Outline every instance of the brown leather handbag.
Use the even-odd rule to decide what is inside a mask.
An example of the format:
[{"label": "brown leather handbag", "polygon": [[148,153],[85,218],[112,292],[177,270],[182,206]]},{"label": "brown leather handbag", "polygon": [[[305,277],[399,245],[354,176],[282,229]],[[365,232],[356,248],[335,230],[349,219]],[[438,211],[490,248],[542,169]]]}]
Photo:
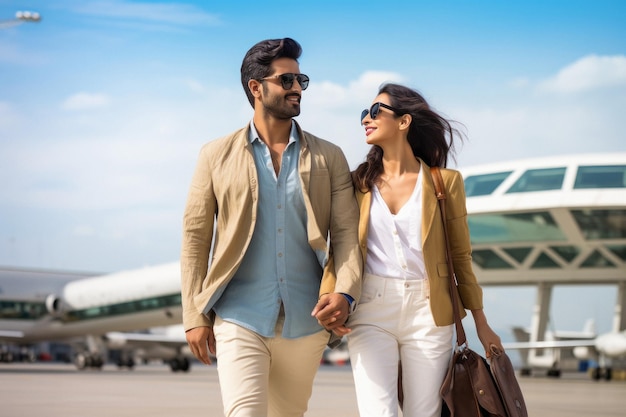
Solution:
[{"label": "brown leather handbag", "polygon": [[446,245],[446,254],[448,267],[450,296],[452,301],[457,341],[448,370],[440,389],[440,393],[443,400],[442,416],[459,417],[528,417],[527,410],[521,390],[515,376],[515,372],[510,360],[505,352],[492,347],[490,363],[479,354],[469,348],[461,321],[458,304],[454,301],[458,298],[458,289],[451,256],[445,209],[445,189],[442,176],[438,167],[432,167],[431,171],[443,222]]}]

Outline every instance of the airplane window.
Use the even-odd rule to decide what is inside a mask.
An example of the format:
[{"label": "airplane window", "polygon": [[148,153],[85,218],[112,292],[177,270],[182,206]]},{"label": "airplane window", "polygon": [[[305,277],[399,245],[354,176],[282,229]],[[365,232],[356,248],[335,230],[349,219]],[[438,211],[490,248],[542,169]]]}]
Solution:
[{"label": "airplane window", "polygon": [[181,302],[181,295],[179,293],[171,295],[167,295],[158,297],[102,306],[79,310],[70,311],[66,315],[66,320],[70,321],[90,319],[135,313],[143,311],[148,311],[160,308],[175,306],[179,306]]},{"label": "airplane window", "polygon": [[466,193],[468,197],[474,196],[489,195],[510,175],[512,171],[480,175],[468,176],[464,181]]},{"label": "airplane window", "polygon": [[561,189],[566,170],[565,166],[560,168],[534,169],[526,171],[507,191],[507,193],[529,192],[553,190]]},{"label": "airplane window", "polygon": [[615,165],[611,166],[583,166],[579,167],[574,185],[574,189],[605,188],[626,188],[626,165]]},{"label": "airplane window", "polygon": [[468,215],[468,223],[470,231],[471,244],[492,243],[529,242],[558,241],[563,241],[567,239],[564,234],[560,229],[549,212],[545,211],[539,212],[498,214]]},{"label": "airplane window", "polygon": [[3,300],[5,301],[0,301],[0,319],[37,319],[46,315],[47,311],[44,303],[31,302],[15,301]]}]

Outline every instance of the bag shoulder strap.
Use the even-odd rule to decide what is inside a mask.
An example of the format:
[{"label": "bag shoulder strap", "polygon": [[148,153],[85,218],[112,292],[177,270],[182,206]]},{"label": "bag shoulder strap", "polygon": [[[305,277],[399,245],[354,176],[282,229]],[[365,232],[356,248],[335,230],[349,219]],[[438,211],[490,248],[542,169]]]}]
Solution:
[{"label": "bag shoulder strap", "polygon": [[445,203],[446,197],[444,181],[439,167],[431,167],[431,172],[435,189],[435,194],[437,199],[441,214],[444,232],[444,237],[446,248],[446,258],[449,276],[449,289],[452,306],[456,330],[457,346],[460,347],[466,344],[466,335],[461,321],[458,303],[457,304],[458,286],[458,282],[455,275],[450,246],[446,214]]}]

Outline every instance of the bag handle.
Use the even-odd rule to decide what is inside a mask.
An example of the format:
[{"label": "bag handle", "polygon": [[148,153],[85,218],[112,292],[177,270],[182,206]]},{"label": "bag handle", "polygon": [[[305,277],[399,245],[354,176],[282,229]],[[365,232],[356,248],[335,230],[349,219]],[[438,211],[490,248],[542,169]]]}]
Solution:
[{"label": "bag handle", "polygon": [[458,290],[458,282],[455,275],[451,253],[448,231],[445,204],[446,197],[444,181],[439,167],[433,166],[431,172],[435,188],[435,194],[437,199],[441,214],[444,232],[444,237],[446,248],[446,258],[448,269],[450,297],[453,309],[457,340],[457,347],[460,348],[467,345],[466,336],[460,317],[459,307],[457,302]]}]

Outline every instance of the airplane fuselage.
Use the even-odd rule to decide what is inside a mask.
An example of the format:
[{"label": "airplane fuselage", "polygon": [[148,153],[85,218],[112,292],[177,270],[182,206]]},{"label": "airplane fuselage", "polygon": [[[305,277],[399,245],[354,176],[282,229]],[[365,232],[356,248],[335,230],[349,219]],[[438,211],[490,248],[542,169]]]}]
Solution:
[{"label": "airplane fuselage", "polygon": [[31,299],[9,300],[6,296],[0,297],[0,301],[4,307],[0,310],[0,339],[22,344],[27,344],[47,340],[60,340],[68,338],[89,335],[99,335],[112,331],[128,331],[177,324],[182,321],[182,311],[180,299],[180,265],[176,262],[168,264],[96,277],[78,279],[67,283],[61,287],[58,294],[52,292],[43,299],[41,295],[34,295]]}]

